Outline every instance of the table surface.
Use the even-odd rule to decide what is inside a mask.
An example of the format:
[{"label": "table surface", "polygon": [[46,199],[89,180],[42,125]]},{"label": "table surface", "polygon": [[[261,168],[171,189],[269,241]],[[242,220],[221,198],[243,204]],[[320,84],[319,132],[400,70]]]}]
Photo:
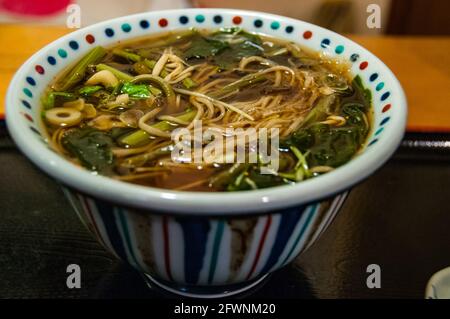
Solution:
[{"label": "table surface", "polygon": [[[450,97],[450,37],[404,37],[382,36],[348,36],[372,52],[388,65],[398,78],[404,87],[409,103],[408,131],[450,131],[450,108],[448,104]],[[0,101],[4,101],[4,97],[11,78],[20,65],[35,52],[52,41],[73,30],[64,27],[3,24],[0,28]],[[0,114],[4,106],[0,102]]]},{"label": "table surface", "polygon": [[[264,285],[250,297],[271,298],[423,298],[427,281],[436,272],[450,265],[450,208],[448,202],[448,191],[450,187],[450,151],[418,151],[401,148],[389,162],[375,174],[352,190],[342,209],[323,236],[308,250],[288,266],[274,273]],[[117,260],[102,248],[80,222],[57,184],[31,164],[17,149],[8,136],[5,129],[0,129],[0,209],[1,213],[0,236],[0,298],[145,298],[164,297],[158,292],[148,289],[137,272]],[[66,267],[73,263],[81,267],[81,289],[67,289],[66,284]],[[371,263],[381,266],[381,289],[369,289],[366,284],[367,268]],[[449,140],[450,136],[439,138]]]},{"label": "table surface", "polygon": [[[434,272],[450,265],[450,211],[447,192],[450,188],[450,152],[443,150],[412,150],[402,147],[384,167],[352,191],[343,208],[326,233],[305,253],[288,266],[274,274],[262,288],[253,295],[257,297],[290,298],[391,298],[401,297],[422,298],[427,281]],[[0,120],[0,211],[2,215],[0,227],[0,298],[64,297],[69,298],[150,298],[162,296],[157,292],[149,290],[135,271],[112,257],[96,242],[79,221],[56,183],[37,169],[17,150]],[[450,38],[437,38],[351,37],[356,41],[375,53],[396,73],[406,90],[410,105],[409,130],[446,130],[450,128],[449,89],[449,61]],[[15,70],[36,50],[69,31],[65,28],[0,25],[0,99],[3,100],[7,85]],[[82,272],[82,288],[70,290],[66,287],[66,266],[72,263],[80,265]],[[378,264],[381,268],[381,289],[369,289],[366,285],[366,269],[369,264]],[[431,139],[450,140],[450,135],[432,135]],[[432,98],[424,92],[433,92]]]}]

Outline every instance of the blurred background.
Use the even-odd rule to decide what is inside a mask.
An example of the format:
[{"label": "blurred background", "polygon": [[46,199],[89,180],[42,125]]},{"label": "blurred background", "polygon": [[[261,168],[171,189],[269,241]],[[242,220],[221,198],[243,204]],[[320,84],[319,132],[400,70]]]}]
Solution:
[{"label": "blurred background", "polygon": [[[103,20],[135,13],[153,10],[192,7],[212,7],[248,9],[275,13],[311,22],[341,33],[363,34],[444,35],[450,34],[449,14],[450,10],[450,1],[434,0],[266,0],[262,1],[256,0],[129,0],[125,2],[120,0],[0,0],[0,23],[25,23],[53,25],[65,25],[68,14],[65,9],[71,4],[78,4],[81,9],[81,27],[86,26]],[[377,4],[381,10],[381,27],[371,29],[367,27],[366,20],[370,13],[365,12],[370,4]]]}]

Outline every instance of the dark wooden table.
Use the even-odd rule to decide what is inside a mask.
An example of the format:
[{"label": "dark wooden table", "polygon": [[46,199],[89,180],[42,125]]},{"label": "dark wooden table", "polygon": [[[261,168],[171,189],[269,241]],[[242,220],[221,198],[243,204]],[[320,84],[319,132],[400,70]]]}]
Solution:
[{"label": "dark wooden table", "polygon": [[[423,298],[426,283],[432,274],[450,264],[450,178],[449,151],[444,147],[419,149],[402,147],[390,161],[374,175],[352,191],[342,210],[328,230],[318,242],[292,264],[277,272],[257,291],[251,296],[275,298]],[[17,150],[4,129],[0,130],[0,298],[151,298],[163,296],[157,292],[148,289],[138,273],[109,255],[91,236],[77,218],[56,183],[37,169]],[[66,286],[66,266],[72,263],[80,265],[82,274],[82,288],[69,290]],[[369,289],[366,285],[366,267],[370,264],[378,264],[381,268],[381,289]],[[432,135],[436,139],[449,137]],[[410,134],[411,140],[418,137]]]}]

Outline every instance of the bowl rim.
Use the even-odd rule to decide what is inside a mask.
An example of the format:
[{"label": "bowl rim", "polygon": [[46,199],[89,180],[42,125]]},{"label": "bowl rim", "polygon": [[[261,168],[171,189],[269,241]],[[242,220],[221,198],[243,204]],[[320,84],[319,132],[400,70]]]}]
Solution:
[{"label": "bowl rim", "polygon": [[[140,13],[107,20],[77,30],[57,39],[44,47],[30,57],[19,69],[14,76],[8,88],[6,98],[6,123],[11,136],[22,152],[47,174],[66,185],[92,197],[98,198],[124,206],[144,210],[186,215],[243,215],[264,212],[312,203],[345,191],[366,178],[383,165],[394,152],[400,143],[406,127],[407,105],[405,94],[399,82],[393,73],[380,59],[358,44],[347,38],[327,29],[300,20],[263,12],[231,9],[215,9],[186,9],[164,10]],[[163,14],[179,14],[188,12],[193,14],[210,13],[221,13],[260,17],[266,19],[276,19],[293,24],[300,23],[309,28],[330,34],[343,43],[348,43],[364,53],[368,61],[376,61],[381,67],[385,76],[391,83],[391,90],[398,100],[395,110],[396,114],[390,122],[390,128],[383,139],[353,159],[348,163],[329,173],[292,185],[287,185],[249,191],[233,192],[198,192],[178,191],[138,185],[114,180],[108,177],[97,175],[75,165],[49,149],[27,130],[23,131],[25,125],[19,111],[15,110],[18,93],[19,82],[25,77],[26,70],[32,62],[51,48],[60,44],[69,39],[107,24],[117,23],[126,19],[133,19],[157,17]],[[191,26],[187,23],[186,28]]]}]

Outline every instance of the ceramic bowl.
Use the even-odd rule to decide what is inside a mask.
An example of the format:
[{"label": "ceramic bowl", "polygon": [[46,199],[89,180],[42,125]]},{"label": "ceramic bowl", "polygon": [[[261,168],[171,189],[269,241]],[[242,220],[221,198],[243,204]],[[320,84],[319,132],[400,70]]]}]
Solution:
[{"label": "ceramic bowl", "polygon": [[[225,9],[185,9],[178,10],[150,12],[113,19],[75,31],[51,43],[32,56],[18,71],[10,84],[6,99],[7,125],[11,135],[24,154],[41,169],[61,183],[70,202],[80,217],[102,245],[114,255],[133,266],[154,284],[174,292],[191,296],[216,297],[238,293],[255,285],[268,274],[290,262],[313,243],[327,228],[339,210],[349,189],[370,175],[390,157],[399,144],[404,133],[407,110],[405,97],[399,82],[388,68],[374,55],[350,40],[336,33],[302,21],[265,13]],[[40,115],[40,96],[56,75],[79,59],[95,45],[110,46],[122,41],[156,33],[193,27],[213,29],[238,26],[250,31],[288,40],[348,61],[354,76],[359,75],[373,96],[374,118],[373,129],[361,154],[347,164],[327,174],[293,185],[245,192],[217,193],[181,192],[134,185],[95,175],[69,162],[48,147]]]}]

